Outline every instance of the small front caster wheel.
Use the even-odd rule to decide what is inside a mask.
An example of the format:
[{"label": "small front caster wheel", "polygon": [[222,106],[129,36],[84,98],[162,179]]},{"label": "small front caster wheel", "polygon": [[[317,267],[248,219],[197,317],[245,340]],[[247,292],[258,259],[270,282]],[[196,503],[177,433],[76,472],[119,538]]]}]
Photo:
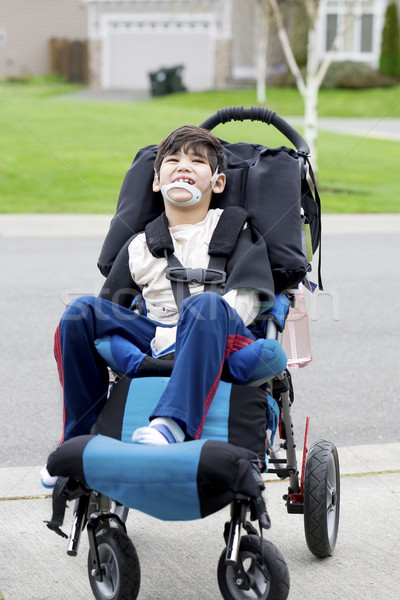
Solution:
[{"label": "small front caster wheel", "polygon": [[102,581],[97,576],[97,571],[93,564],[92,558],[89,551],[88,564],[88,568],[89,580],[93,594],[97,600],[136,600],[139,593],[140,583],[140,569],[139,560],[134,546],[132,542],[125,532],[117,528],[100,529],[96,534],[100,564],[97,568],[101,568],[102,576]]},{"label": "small front caster wheel", "polygon": [[253,599],[266,600],[284,600],[288,597],[290,584],[288,569],[284,558],[277,548],[269,541],[263,540],[257,535],[242,536],[240,543],[238,561],[242,566],[244,576],[239,576],[235,566],[225,564],[226,549],[221,555],[218,565],[218,582],[221,593],[225,600],[249,600]]}]

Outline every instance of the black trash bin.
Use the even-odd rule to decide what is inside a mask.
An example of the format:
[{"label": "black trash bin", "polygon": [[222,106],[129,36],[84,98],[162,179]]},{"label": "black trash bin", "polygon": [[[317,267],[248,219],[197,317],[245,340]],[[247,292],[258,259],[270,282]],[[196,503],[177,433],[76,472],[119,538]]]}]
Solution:
[{"label": "black trash bin", "polygon": [[183,64],[172,67],[163,67],[156,71],[149,74],[151,86],[151,92],[152,96],[160,96],[185,91],[186,89],[182,82],[182,75],[184,68]]}]

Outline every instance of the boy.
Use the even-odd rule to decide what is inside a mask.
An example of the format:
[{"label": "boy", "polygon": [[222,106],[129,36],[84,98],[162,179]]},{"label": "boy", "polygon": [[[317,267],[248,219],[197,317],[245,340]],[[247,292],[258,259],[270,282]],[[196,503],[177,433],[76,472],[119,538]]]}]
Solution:
[{"label": "boy", "polygon": [[[89,433],[106,400],[108,385],[107,364],[130,377],[141,376],[146,362],[174,350],[175,361],[169,382],[150,420],[149,426],[135,430],[132,442],[159,445],[200,438],[204,421],[220,380],[223,368],[227,368],[234,382],[246,383],[262,376],[265,363],[271,358],[271,350],[264,348],[262,339],[257,340],[249,327],[260,313],[270,308],[274,302],[273,284],[264,241],[242,222],[233,251],[227,260],[223,274],[224,283],[223,294],[216,292],[214,282],[200,281],[197,275],[187,282],[189,297],[178,298],[173,281],[183,265],[191,274],[221,275],[222,270],[208,269],[213,236],[224,213],[223,209],[209,209],[213,194],[221,194],[226,184],[225,168],[226,158],[220,142],[208,131],[194,126],[183,126],[174,131],[160,143],[156,157],[153,190],[163,195],[165,212],[146,227],[146,231],[135,236],[128,247],[130,283],[142,293],[147,314],[140,315],[103,297],[82,297],[74,300],[67,308],[55,335],[55,353],[64,394],[64,441],[77,435]],[[118,257],[103,289],[107,290],[111,283],[122,259]],[[160,238],[165,239],[168,249],[158,255]],[[103,352],[103,339],[108,339],[111,352]],[[230,222],[219,230],[225,240]],[[175,261],[170,267],[171,254]]]}]

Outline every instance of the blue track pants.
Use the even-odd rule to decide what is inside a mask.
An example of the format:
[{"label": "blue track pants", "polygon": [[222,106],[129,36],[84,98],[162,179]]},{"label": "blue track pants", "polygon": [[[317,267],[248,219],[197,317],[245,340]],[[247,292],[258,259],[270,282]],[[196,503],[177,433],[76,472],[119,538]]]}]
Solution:
[{"label": "blue track pants", "polygon": [[[178,326],[174,368],[168,384],[153,413],[149,418],[160,416],[172,417],[181,424],[188,438],[195,439],[200,438],[205,419],[220,380],[225,358],[252,342],[255,338],[234,309],[218,294],[207,292],[186,299],[182,302]],[[55,353],[61,382],[64,392],[64,429],[62,441],[89,432],[106,402],[108,387],[108,372],[106,363],[96,350],[94,340],[117,334],[133,343],[144,355],[151,355],[150,343],[154,336],[156,327],[160,324],[107,300],[91,296],[83,296],[75,300],[67,307],[55,335]]]}]

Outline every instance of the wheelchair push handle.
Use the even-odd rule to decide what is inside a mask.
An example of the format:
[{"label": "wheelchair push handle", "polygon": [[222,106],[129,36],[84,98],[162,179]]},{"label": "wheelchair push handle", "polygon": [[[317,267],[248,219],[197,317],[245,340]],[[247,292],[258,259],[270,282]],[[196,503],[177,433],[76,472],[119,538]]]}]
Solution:
[{"label": "wheelchair push handle", "polygon": [[253,107],[249,108],[241,107],[228,107],[219,110],[204,121],[200,126],[205,129],[211,130],[220,124],[224,124],[231,121],[241,121],[246,120],[259,121],[269,125],[271,124],[287,138],[295,147],[298,153],[307,157],[310,153],[310,149],[308,145],[301,135],[288,123],[274,112],[266,108],[260,107]]}]

